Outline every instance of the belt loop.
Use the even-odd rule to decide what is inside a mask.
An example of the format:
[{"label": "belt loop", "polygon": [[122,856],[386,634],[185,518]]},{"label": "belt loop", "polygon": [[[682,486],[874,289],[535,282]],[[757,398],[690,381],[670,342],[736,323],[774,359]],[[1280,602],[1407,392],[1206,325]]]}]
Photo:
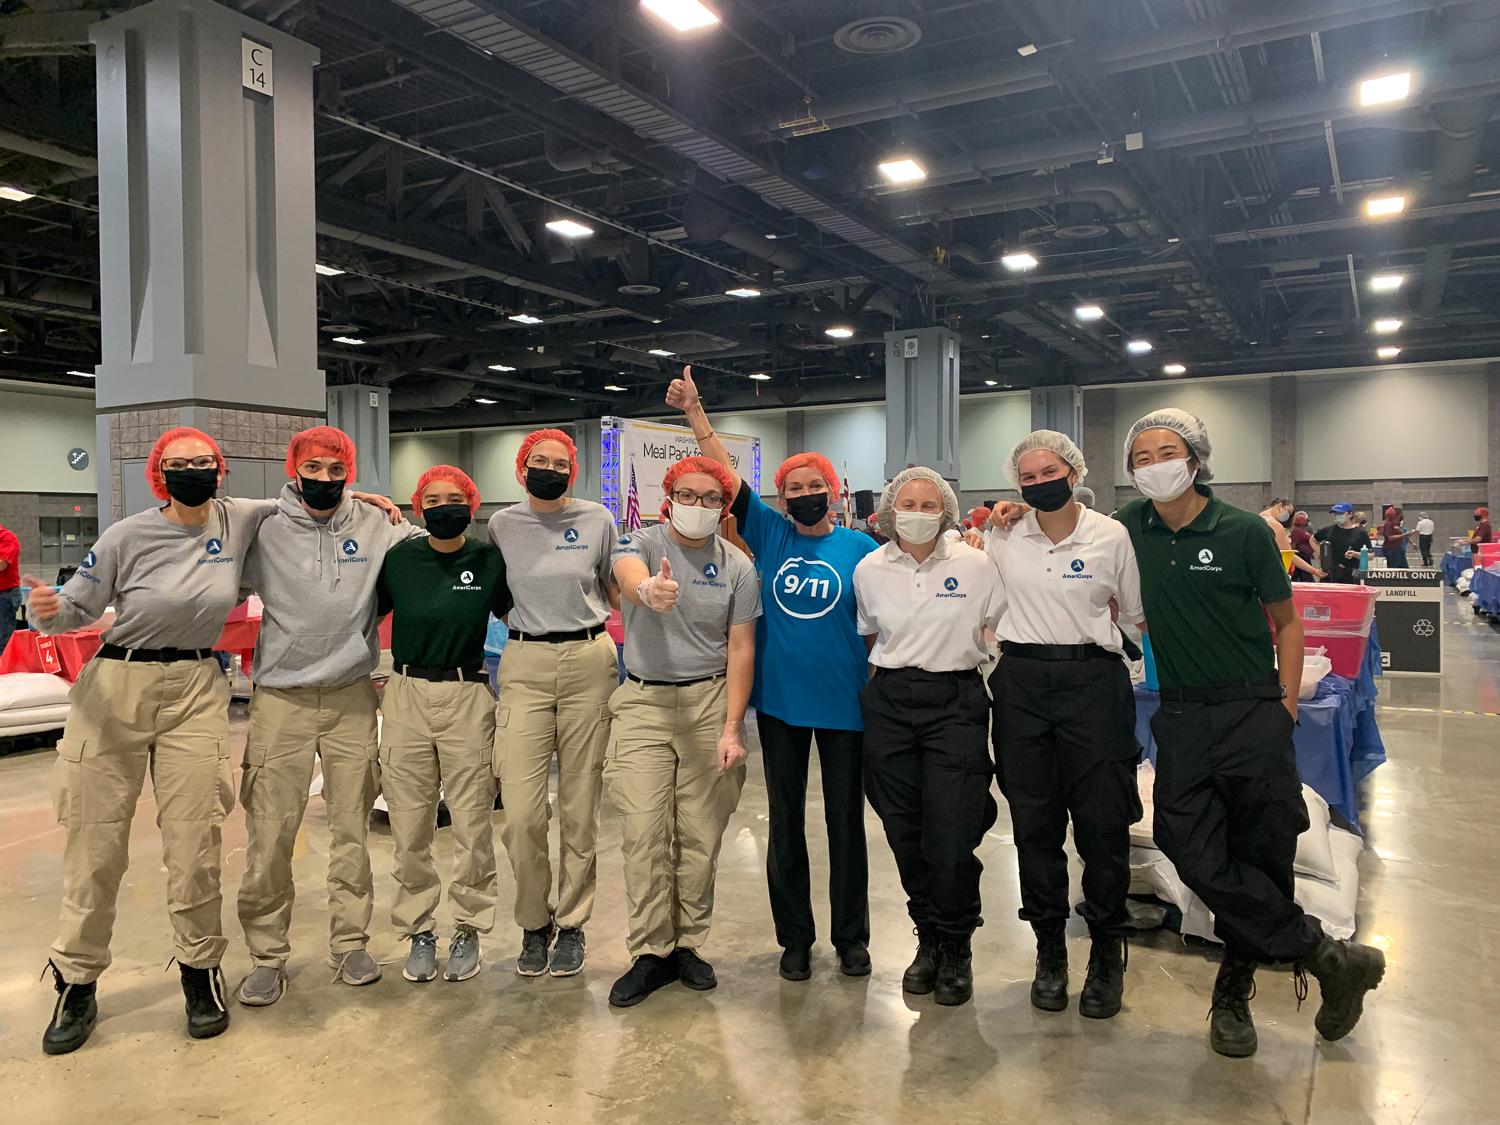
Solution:
[{"label": "belt loop", "polygon": [[124,659],[126,663],[130,662],[133,656],[134,650],[126,647]]}]

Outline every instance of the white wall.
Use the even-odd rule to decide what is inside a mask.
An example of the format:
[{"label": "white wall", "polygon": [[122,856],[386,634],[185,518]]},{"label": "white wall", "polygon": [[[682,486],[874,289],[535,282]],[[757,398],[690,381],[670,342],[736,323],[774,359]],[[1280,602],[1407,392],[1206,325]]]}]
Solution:
[{"label": "white wall", "polygon": [[[1115,449],[1119,458],[1115,477],[1123,483],[1123,444],[1131,426],[1140,418],[1157,409],[1173,406],[1197,415],[1206,426],[1213,445],[1212,466],[1217,483],[1266,482],[1271,481],[1270,396],[1268,380],[1220,380],[1115,388]],[[1084,410],[1088,409],[1088,395],[1084,396]]]},{"label": "white wall", "polygon": [[[95,455],[95,409],[92,395],[43,393],[0,387],[0,430],[4,435],[4,454],[0,464],[0,492],[96,494],[97,478],[93,463]],[[83,448],[90,454],[90,467],[83,472],[68,467],[67,454],[72,448]]]},{"label": "white wall", "polygon": [[457,433],[425,433],[393,434],[391,441],[391,460],[392,494],[397,503],[405,506],[422,473],[435,464],[456,464],[459,456],[459,438]]},{"label": "white wall", "polygon": [[885,483],[884,464],[886,437],[884,404],[809,410],[804,414],[804,442],[806,449],[823,453],[842,474],[847,461],[847,476],[852,490],[870,489],[878,492]]},{"label": "white wall", "polygon": [[533,427],[505,430],[478,430],[473,433],[473,457],[474,479],[485,503],[517,503],[525,497],[524,489],[516,480],[516,460],[522,443]]},{"label": "white wall", "polygon": [[960,411],[960,485],[963,492],[1007,489],[1012,487],[1007,474],[1008,457],[1012,448],[1032,430],[1030,396],[1028,392],[983,396],[962,397]]}]

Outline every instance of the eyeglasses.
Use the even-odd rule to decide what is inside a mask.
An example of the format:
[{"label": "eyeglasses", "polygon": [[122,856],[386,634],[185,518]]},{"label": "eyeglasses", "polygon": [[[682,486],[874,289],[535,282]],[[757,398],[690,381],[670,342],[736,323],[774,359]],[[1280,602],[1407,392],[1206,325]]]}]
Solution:
[{"label": "eyeglasses", "polygon": [[566,459],[556,460],[549,460],[544,457],[536,456],[528,459],[526,463],[527,468],[547,470],[563,473],[571,472],[572,466],[571,461]]},{"label": "eyeglasses", "polygon": [[724,497],[718,493],[712,493],[702,496],[686,491],[674,491],[671,495],[671,499],[674,503],[686,506],[699,506],[715,510],[722,509],[724,505]]},{"label": "eyeglasses", "polygon": [[160,463],[164,471],[183,471],[189,469],[202,470],[218,468],[218,459],[210,454],[191,459],[177,458],[165,459]]}]

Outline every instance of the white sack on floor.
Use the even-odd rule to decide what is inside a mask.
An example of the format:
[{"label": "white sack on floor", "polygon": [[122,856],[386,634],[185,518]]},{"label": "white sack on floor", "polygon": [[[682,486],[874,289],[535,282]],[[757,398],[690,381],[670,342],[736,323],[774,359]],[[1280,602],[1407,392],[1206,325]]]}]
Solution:
[{"label": "white sack on floor", "polygon": [[71,707],[65,702],[43,706],[19,708],[0,711],[0,738],[8,738],[26,734],[63,729]]},{"label": "white sack on floor", "polygon": [[0,712],[18,709],[62,704],[67,705],[71,685],[61,676],[45,673],[30,673],[18,672],[0,676]]}]

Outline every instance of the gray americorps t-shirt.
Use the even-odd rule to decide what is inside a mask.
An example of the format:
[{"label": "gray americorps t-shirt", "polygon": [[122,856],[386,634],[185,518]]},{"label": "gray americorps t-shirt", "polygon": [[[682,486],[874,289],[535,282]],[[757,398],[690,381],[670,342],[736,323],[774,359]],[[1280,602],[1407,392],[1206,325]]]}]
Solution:
[{"label": "gray americorps t-shirt", "polygon": [[682,681],[722,674],[727,668],[729,626],[755,620],[761,613],[759,583],[749,558],[738,548],[715,535],[704,548],[686,549],[672,539],[665,524],[628,532],[616,544],[612,559],[631,557],[642,559],[654,576],[665,554],[680,589],[677,605],[665,614],[637,606],[622,597],[626,643],[625,662],[629,673],[646,680]]},{"label": "gray americorps t-shirt", "polygon": [[509,630],[530,633],[572,632],[601,625],[611,612],[605,589],[610,580],[611,555],[617,535],[615,519],[606,507],[594,502],[574,498],[558,512],[538,513],[527,500],[495,513],[488,522],[488,537],[504,556],[508,584],[516,605],[508,616]]}]

